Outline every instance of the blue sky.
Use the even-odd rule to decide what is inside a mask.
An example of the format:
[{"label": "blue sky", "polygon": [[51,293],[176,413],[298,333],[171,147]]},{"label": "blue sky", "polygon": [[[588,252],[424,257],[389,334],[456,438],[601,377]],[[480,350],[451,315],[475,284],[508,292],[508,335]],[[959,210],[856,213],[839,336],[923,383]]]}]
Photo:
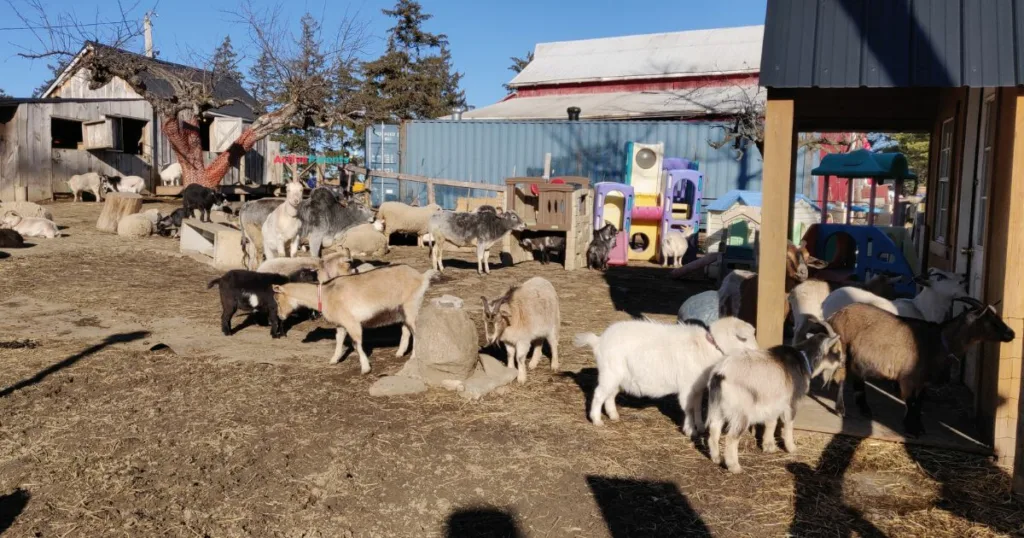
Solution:
[{"label": "blue sky", "polygon": [[[421,0],[424,10],[434,16],[427,25],[428,31],[448,34],[456,68],[465,74],[462,82],[470,105],[485,106],[505,96],[501,85],[511,78],[509,56],[523,56],[539,42],[556,41],[756,24],[764,24],[765,0],[677,0],[673,2],[637,4],[630,8],[628,2],[603,0],[519,0],[513,1]],[[164,0],[156,7],[158,16],[154,21],[154,42],[163,59],[187,62],[190,50],[208,53],[229,33],[238,50],[249,44],[246,28],[234,22],[239,3],[220,0]],[[379,11],[393,5],[393,0],[355,0],[351,3],[253,0],[258,7],[283,6],[284,13],[296,24],[303,12],[308,11],[323,19],[325,28],[335,27],[347,7],[367,22],[370,33],[375,37],[369,45],[369,55],[374,56],[384,48],[383,37],[391,24]],[[33,45],[34,39],[29,31],[0,30],[0,88],[15,96],[28,96],[48,75],[45,60],[30,61],[17,57],[19,46]],[[74,9],[84,22],[111,18],[109,1],[55,0],[47,3],[47,8],[57,13]],[[0,3],[0,28],[21,27],[6,0]],[[143,0],[138,11],[139,16],[151,3]]]}]

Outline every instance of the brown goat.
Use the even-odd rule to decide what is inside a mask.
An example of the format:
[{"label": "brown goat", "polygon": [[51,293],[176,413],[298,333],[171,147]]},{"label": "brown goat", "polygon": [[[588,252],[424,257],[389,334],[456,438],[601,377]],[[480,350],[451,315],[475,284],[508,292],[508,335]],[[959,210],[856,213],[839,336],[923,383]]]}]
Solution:
[{"label": "brown goat", "polygon": [[843,390],[847,376],[852,380],[857,404],[863,416],[870,417],[871,411],[867,404],[864,377],[871,377],[897,381],[907,409],[904,419],[904,427],[907,435],[917,435],[925,433],[921,419],[921,396],[927,385],[948,380],[949,368],[954,360],[963,355],[969,346],[984,341],[1011,342],[1015,337],[1014,331],[1003,322],[994,307],[968,297],[955,299],[968,304],[972,307],[953,319],[941,324],[910,318],[902,318],[871,305],[863,303],[851,304],[833,315],[828,321],[840,338],[846,349],[846,368],[835,375],[840,386],[835,410],[840,417],[846,415]]}]

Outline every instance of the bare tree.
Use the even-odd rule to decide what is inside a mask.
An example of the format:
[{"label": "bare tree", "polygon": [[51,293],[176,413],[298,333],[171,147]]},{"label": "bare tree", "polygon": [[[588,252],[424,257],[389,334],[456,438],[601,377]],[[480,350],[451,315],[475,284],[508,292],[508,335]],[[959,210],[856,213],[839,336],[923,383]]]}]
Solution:
[{"label": "bare tree", "polygon": [[[140,27],[132,13],[136,6],[125,8],[119,4],[121,21],[105,21],[103,26],[81,25],[73,13],[60,14],[52,19],[41,0],[28,0],[25,7],[14,10],[25,25],[33,28],[39,45],[19,54],[27,58],[54,58],[67,63],[78,54],[83,44],[89,47],[88,53],[82,56],[80,69],[86,69],[90,89],[98,89],[118,78],[151,104],[161,121],[161,128],[182,167],[183,184],[199,183],[213,188],[263,138],[286,127],[332,126],[349,120],[354,111],[348,109],[349,100],[336,98],[333,79],[305,68],[304,53],[277,10],[257,10],[251,3],[241,5],[236,21],[247,26],[256,55],[266,59],[277,85],[272,91],[273,103],[246,128],[230,146],[208,165],[204,163],[199,125],[208,112],[240,102],[253,109],[257,105],[238,95],[226,96],[218,90],[232,74],[215,69],[205,70],[151,59],[121,50],[140,36]],[[324,40],[322,55],[326,66],[349,65],[362,49],[367,37],[364,26],[354,18],[345,15],[336,34]]]}]

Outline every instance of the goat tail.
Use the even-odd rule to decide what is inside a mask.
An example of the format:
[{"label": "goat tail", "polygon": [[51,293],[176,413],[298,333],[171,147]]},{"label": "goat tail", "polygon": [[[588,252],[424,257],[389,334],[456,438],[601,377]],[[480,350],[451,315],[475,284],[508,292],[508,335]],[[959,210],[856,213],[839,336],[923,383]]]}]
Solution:
[{"label": "goat tail", "polygon": [[600,340],[596,334],[592,333],[580,333],[575,336],[574,341],[574,345],[579,348],[589,346],[592,350],[596,351]]},{"label": "goat tail", "polygon": [[222,277],[217,277],[219,278],[214,279],[208,283],[208,285],[207,289],[211,289],[215,286],[219,286],[220,281]]}]

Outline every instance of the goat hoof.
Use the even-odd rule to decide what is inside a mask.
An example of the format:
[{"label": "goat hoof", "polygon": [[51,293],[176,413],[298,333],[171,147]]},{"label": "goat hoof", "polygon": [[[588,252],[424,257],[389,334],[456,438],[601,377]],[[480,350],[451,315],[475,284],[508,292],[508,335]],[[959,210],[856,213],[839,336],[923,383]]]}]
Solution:
[{"label": "goat hoof", "polygon": [[602,419],[598,417],[599,418],[593,418],[592,416],[592,422],[594,426],[603,427],[604,423]]},{"label": "goat hoof", "polygon": [[742,469],[738,464],[736,465],[727,467],[728,471],[732,473],[733,474],[740,474],[742,473]]},{"label": "goat hoof", "polygon": [[769,454],[776,453],[778,450],[778,448],[774,441],[768,441],[763,445],[762,450],[764,453]]}]

